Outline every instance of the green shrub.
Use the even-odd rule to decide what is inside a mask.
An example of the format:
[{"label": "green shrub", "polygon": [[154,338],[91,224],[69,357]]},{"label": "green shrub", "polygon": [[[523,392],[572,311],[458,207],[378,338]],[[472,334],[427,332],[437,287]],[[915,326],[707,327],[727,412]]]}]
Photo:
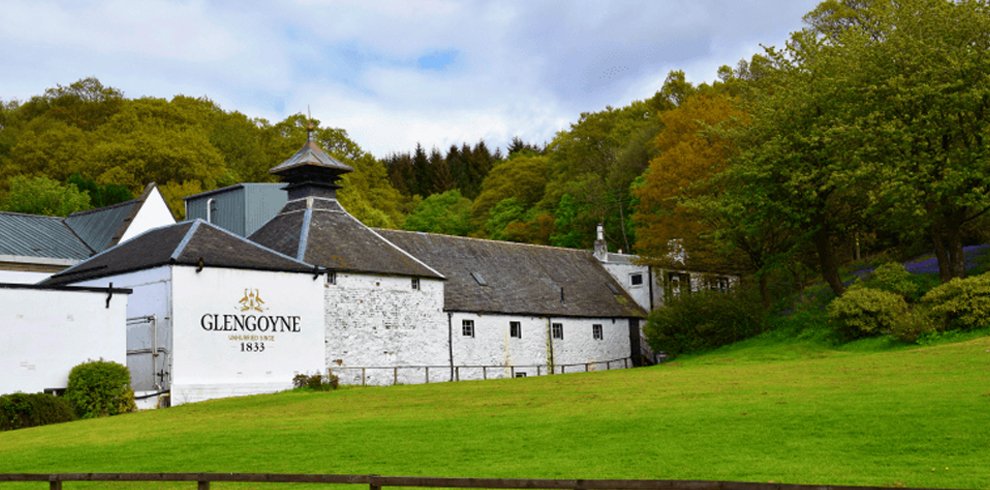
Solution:
[{"label": "green shrub", "polygon": [[958,329],[969,330],[990,325],[990,273],[984,274],[963,279],[957,278],[932,289],[921,298],[921,303],[928,307],[935,320],[944,329]]},{"label": "green shrub", "polygon": [[88,362],[75,366],[70,373],[65,397],[80,418],[91,418],[121,414],[136,410],[134,394],[130,386],[130,375],[128,369],[124,366],[114,362],[101,360]]},{"label": "green shrub", "polygon": [[866,278],[861,283],[860,285],[873,289],[894,293],[900,295],[908,301],[913,301],[917,299],[920,287],[918,283],[913,278],[911,273],[907,271],[901,263],[897,262],[888,262],[879,266]]},{"label": "green shrub", "polygon": [[842,334],[848,338],[855,338],[892,333],[898,321],[906,321],[909,313],[908,306],[903,297],[895,293],[864,287],[854,287],[849,289],[841,296],[833,300],[827,307],[827,312],[830,323]]},{"label": "green shrub", "polygon": [[329,391],[337,389],[339,385],[339,378],[331,373],[324,375],[317,373],[312,375],[302,374],[298,374],[294,376],[292,381],[295,388],[300,389],[307,389],[315,391]]},{"label": "green shrub", "polygon": [[653,311],[650,315],[644,329],[651,347],[656,351],[666,352],[672,358],[680,354],[700,351],[726,345],[756,335],[762,331],[764,323],[764,315],[759,299],[745,292],[735,291],[725,293],[716,291],[702,291],[679,296],[666,302],[664,306]]},{"label": "green shrub", "polygon": [[65,399],[42,393],[31,394],[19,393],[0,395],[0,431],[17,429],[71,421],[75,419],[73,409]]},{"label": "green shrub", "polygon": [[891,329],[891,335],[904,342],[916,343],[923,337],[938,332],[937,324],[932,321],[930,314],[925,308],[919,305],[915,305],[906,315],[895,322]]}]

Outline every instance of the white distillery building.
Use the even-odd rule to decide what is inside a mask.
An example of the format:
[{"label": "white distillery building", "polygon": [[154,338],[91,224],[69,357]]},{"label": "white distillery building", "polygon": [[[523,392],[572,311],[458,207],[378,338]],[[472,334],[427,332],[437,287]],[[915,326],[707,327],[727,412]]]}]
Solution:
[{"label": "white distillery building", "polygon": [[345,383],[380,385],[507,377],[630,367],[640,363],[640,323],[646,312],[589,251],[368,228],[345,211],[335,197],[339,176],[352,170],[325,153],[311,141],[272,171],[285,182],[286,200],[280,211],[245,238],[201,220],[158,227],[118,244],[45,280],[44,286],[122,287],[132,291],[126,306],[127,363],[144,406],[185,403],[213,398],[288,389],[295,374],[332,371]]}]

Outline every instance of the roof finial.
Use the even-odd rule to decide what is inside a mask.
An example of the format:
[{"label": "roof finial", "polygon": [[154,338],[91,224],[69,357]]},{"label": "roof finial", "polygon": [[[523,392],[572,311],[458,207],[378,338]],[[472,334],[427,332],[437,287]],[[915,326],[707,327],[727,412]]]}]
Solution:
[{"label": "roof finial", "polygon": [[307,105],[307,123],[306,127],[307,131],[307,142],[312,142],[312,133],[315,129],[313,123],[309,105]]}]

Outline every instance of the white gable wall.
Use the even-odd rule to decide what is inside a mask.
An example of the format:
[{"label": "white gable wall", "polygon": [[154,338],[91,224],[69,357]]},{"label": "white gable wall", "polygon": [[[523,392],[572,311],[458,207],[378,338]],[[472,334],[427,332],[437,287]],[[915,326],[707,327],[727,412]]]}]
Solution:
[{"label": "white gable wall", "polygon": [[48,388],[66,388],[70,368],[87,361],[101,359],[126,364],[125,329],[127,294],[115,293],[107,306],[107,292],[0,288],[0,367],[0,394],[18,392],[39,392]]},{"label": "white gable wall", "polygon": [[[336,273],[336,284],[325,284],[326,332],[326,365],[346,384],[362,384],[362,368],[385,368],[364,370],[364,384],[421,383],[425,381],[425,366],[449,366],[448,334],[446,316],[443,312],[443,281],[432,279],[419,279],[419,289],[412,289],[412,278],[399,276],[381,276],[351,273]],[[430,377],[447,375],[431,368]],[[392,367],[416,367],[392,371]]]},{"label": "white gable wall", "polygon": [[296,374],[325,372],[324,346],[323,275],[315,280],[308,274],[215,268],[206,268],[197,273],[195,267],[175,266],[173,270],[173,329],[172,404],[178,404],[224,397],[281,391],[292,388],[292,379]]},{"label": "white gable wall", "polygon": [[119,242],[123,242],[140,234],[151,229],[172,224],[176,222],[163,197],[158,188],[154,187],[145,200],[123,234]]}]

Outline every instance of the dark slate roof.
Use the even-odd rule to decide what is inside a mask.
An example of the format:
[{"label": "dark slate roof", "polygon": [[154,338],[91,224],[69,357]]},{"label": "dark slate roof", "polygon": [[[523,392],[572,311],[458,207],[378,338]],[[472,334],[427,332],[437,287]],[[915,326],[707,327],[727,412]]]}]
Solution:
[{"label": "dark slate roof", "polygon": [[304,144],[304,146],[291,157],[269,171],[273,174],[279,174],[287,170],[294,169],[300,167],[320,167],[334,170],[340,173],[353,172],[351,167],[336,160],[321,149],[317,143],[310,140]]},{"label": "dark slate roof", "polygon": [[0,212],[0,255],[77,260],[83,260],[94,252],[64,224],[63,218],[15,213]]},{"label": "dark slate roof", "polygon": [[299,272],[313,272],[315,267],[268,249],[201,220],[195,220],[153,229],[94,256],[90,259],[57,274],[40,283],[44,285],[60,285],[150,268],[168,264],[191,265],[245,269]]},{"label": "dark slate roof", "polygon": [[423,233],[391,230],[377,230],[381,235],[438,270],[448,279],[445,285],[445,310],[484,313],[524,314],[546,316],[593,317],[644,317],[645,313],[588,251]]},{"label": "dark slate roof", "polygon": [[65,223],[93,250],[99,252],[117,244],[155,186],[155,183],[150,183],[139,198],[105,207],[74,213],[65,218]]},{"label": "dark slate roof", "polygon": [[443,278],[441,274],[390,242],[346,212],[335,199],[309,198],[289,201],[279,214],[250,236],[250,240],[300,260],[336,271],[368,273],[433,278]]}]

